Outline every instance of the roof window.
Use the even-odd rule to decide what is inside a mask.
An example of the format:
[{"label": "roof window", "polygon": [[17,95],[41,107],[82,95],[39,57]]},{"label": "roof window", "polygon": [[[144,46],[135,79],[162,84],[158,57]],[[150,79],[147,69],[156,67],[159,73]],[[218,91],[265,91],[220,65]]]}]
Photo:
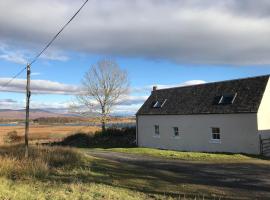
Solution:
[{"label": "roof window", "polygon": [[216,96],[213,102],[214,105],[228,105],[233,104],[237,96],[237,93],[233,94],[228,94],[220,96]]},{"label": "roof window", "polygon": [[163,100],[165,101],[159,101],[157,100],[152,103],[152,108],[162,108],[165,104],[167,101],[167,99]]}]

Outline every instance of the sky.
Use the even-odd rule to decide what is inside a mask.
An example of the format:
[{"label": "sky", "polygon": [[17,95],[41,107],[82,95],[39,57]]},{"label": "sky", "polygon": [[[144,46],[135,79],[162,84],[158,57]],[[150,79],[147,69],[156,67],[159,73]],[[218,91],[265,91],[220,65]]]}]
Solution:
[{"label": "sky", "polygon": [[[32,65],[31,100],[31,108],[43,109],[61,113],[68,112],[71,104],[80,90],[81,80],[90,67],[100,59],[107,58],[115,60],[123,70],[128,72],[130,83],[130,93],[123,102],[114,108],[113,115],[133,115],[149,95],[154,84],[162,88],[196,84],[270,74],[270,1],[266,0],[165,0],[114,0],[89,0],[85,7],[60,36],[38,61]],[[7,87],[2,86],[30,62],[33,58],[53,36],[69,19],[82,4],[84,0],[27,0],[23,1],[15,0],[1,0],[0,5],[0,109],[23,109],[25,105],[25,73],[16,79]]]}]

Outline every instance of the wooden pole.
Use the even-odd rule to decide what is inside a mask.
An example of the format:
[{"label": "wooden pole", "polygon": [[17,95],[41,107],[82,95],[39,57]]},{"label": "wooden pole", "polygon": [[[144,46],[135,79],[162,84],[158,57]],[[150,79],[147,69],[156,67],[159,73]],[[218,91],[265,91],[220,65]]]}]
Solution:
[{"label": "wooden pole", "polygon": [[30,77],[31,73],[30,66],[28,63],[27,68],[27,77],[26,94],[26,111],[25,128],[25,157],[28,158],[29,156],[28,137],[29,131],[29,115],[30,99],[31,95],[30,88]]}]

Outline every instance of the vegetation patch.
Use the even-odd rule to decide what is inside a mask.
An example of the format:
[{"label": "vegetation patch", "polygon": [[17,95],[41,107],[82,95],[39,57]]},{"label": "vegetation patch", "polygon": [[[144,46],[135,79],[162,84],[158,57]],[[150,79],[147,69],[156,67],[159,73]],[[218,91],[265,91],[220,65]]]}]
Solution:
[{"label": "vegetation patch", "polygon": [[70,200],[77,199],[87,200],[91,199],[96,200],[110,199],[115,200],[138,200],[142,199],[146,200],[195,199],[199,200],[216,199],[238,199],[233,191],[225,187],[203,184],[196,182],[192,182],[192,178],[185,174],[171,173],[158,169],[103,159],[100,159],[89,156],[85,150],[74,149],[69,147],[34,146],[30,146],[30,158],[24,159],[24,146],[20,145],[8,145],[0,147],[0,199],[18,200],[51,199],[57,200],[64,199]]},{"label": "vegetation patch", "polygon": [[[158,172],[154,172],[150,169],[146,170],[142,168],[101,159],[94,158],[83,153],[79,150],[63,147],[30,146],[30,156],[28,159],[24,158],[24,146],[20,145],[0,146],[0,199],[18,200],[51,199],[66,199],[70,200],[77,199],[87,200],[91,199],[98,200],[108,199],[117,200],[158,200],[177,199],[184,196],[188,199],[204,199],[199,194],[190,193],[190,187],[186,186],[183,191],[181,185],[167,180]],[[212,196],[205,195],[205,199]]]},{"label": "vegetation patch", "polygon": [[75,150],[70,148],[50,147],[34,146],[30,146],[29,152],[30,152],[28,160],[24,156],[24,145],[7,145],[0,147],[0,163],[1,161],[0,170],[0,176],[8,178],[13,180],[34,178],[41,179],[45,179],[56,170],[60,168],[74,167],[78,165],[83,164],[83,159],[82,154]]},{"label": "vegetation patch", "polygon": [[136,133],[136,128],[109,128],[104,131],[98,131],[93,134],[79,133],[67,137],[61,142],[57,144],[59,144],[65,146],[69,146],[85,148],[85,147],[98,148],[103,148],[124,147],[134,147],[135,145]]},{"label": "vegetation patch", "polygon": [[11,131],[7,133],[4,137],[4,142],[7,143],[17,143],[22,142],[24,138],[22,136],[18,135],[17,131],[13,130],[15,131]]},{"label": "vegetation patch", "polygon": [[119,152],[125,153],[138,154],[157,157],[171,159],[189,160],[196,161],[242,161],[254,158],[250,156],[252,155],[237,154],[219,153],[211,153],[191,152],[184,152],[168,150],[164,150],[148,148],[141,148],[137,147],[135,148],[114,148],[106,149],[104,150]]}]

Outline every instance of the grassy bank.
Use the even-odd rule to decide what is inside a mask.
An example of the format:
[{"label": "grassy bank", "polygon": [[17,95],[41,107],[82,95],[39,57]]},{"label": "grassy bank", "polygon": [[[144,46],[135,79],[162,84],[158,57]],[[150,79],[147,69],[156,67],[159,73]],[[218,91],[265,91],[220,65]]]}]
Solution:
[{"label": "grassy bank", "polygon": [[[166,172],[162,170],[149,168],[142,166],[91,157],[87,154],[87,150],[83,150],[63,147],[30,146],[30,159],[25,159],[23,155],[23,146],[18,145],[0,147],[0,199],[18,200],[51,199],[55,200],[65,199],[70,200],[83,199],[94,199],[101,200],[105,199],[124,200],[152,200],[185,199],[199,200],[206,199],[237,199],[234,192],[229,188],[195,182],[188,175],[171,172]],[[121,152],[128,150],[120,149],[112,149]],[[134,150],[138,148],[130,148]]]},{"label": "grassy bank", "polygon": [[163,188],[163,181],[157,182],[157,178],[151,178],[139,169],[135,169],[131,166],[123,165],[119,163],[110,162],[106,160],[98,159],[88,156],[80,151],[75,149],[62,147],[44,147],[30,146],[30,159],[24,159],[24,148],[20,145],[0,146],[0,199],[18,200],[51,199],[68,199],[72,200],[77,199],[114,199],[125,200],[132,199],[136,200],[143,199],[173,199],[173,195],[177,190],[174,185],[169,185],[168,187],[174,188],[172,194],[166,191],[169,188]]},{"label": "grassy bank", "polygon": [[75,168],[87,162],[81,153],[75,149],[59,147],[50,147],[34,146],[30,146],[29,153],[29,157],[27,160],[24,156],[24,145],[7,145],[0,147],[0,176],[13,180],[38,179],[45,180],[57,170],[62,169],[62,170],[71,169]]},{"label": "grassy bank", "polygon": [[[88,183],[72,182],[74,183],[64,183],[54,182],[20,181],[16,182],[1,178],[0,179],[0,199],[7,200],[48,200],[46,199],[55,200],[117,200],[115,199],[124,200],[131,200],[150,199],[146,194],[118,187],[110,186],[104,184]],[[167,199],[164,197],[150,198],[153,199]]]},{"label": "grassy bank", "polygon": [[192,161],[246,161],[252,159],[256,159],[256,157],[250,155],[236,154],[216,153],[211,153],[191,152],[184,152],[168,150],[164,150],[148,148],[142,148],[137,147],[133,148],[119,148],[101,149],[107,151],[112,151],[124,153],[138,154],[141,155],[152,156],[160,158],[173,159],[185,160]]}]

